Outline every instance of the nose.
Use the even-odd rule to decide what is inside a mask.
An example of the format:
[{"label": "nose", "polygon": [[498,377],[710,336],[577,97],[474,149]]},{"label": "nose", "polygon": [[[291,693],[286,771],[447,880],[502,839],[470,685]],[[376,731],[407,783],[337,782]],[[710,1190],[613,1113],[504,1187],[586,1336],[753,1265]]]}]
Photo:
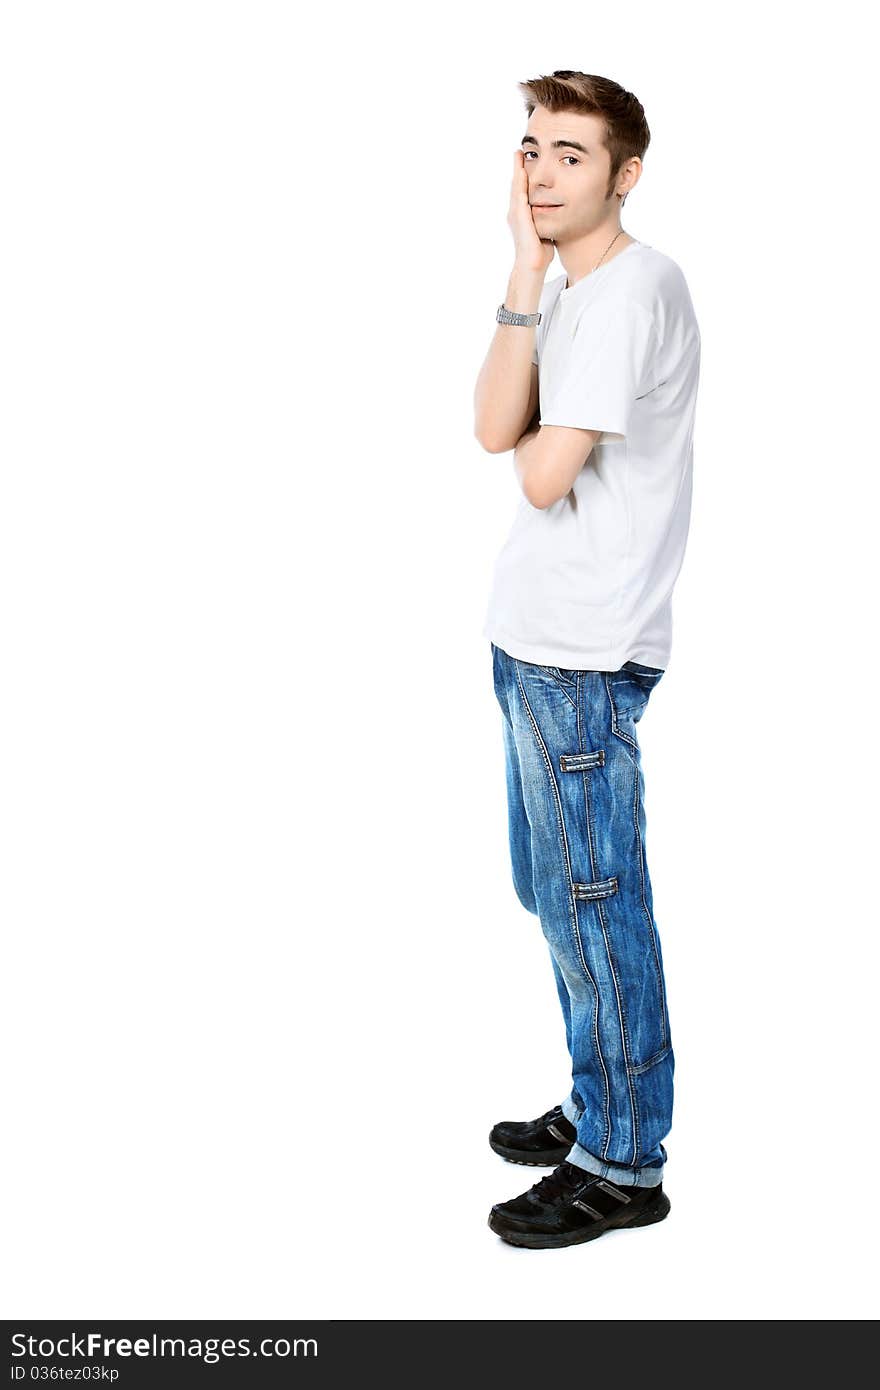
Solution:
[{"label": "nose", "polygon": [[530,186],[535,189],[539,189],[548,192],[552,191],[552,181],[550,175],[548,166],[541,166],[540,161],[531,161],[530,182]]}]

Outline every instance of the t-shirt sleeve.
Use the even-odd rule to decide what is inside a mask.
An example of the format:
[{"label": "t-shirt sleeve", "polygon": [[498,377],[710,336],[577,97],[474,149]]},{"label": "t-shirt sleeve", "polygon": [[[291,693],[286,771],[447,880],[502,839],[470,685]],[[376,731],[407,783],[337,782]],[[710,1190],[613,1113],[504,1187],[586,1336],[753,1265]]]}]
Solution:
[{"label": "t-shirt sleeve", "polygon": [[634,301],[618,300],[601,309],[586,307],[578,320],[565,363],[561,364],[559,377],[548,389],[548,395],[540,416],[540,425],[557,425],[593,430],[621,439],[626,437],[630,424],[632,408],[638,396],[647,389],[658,345],[653,320],[647,309]]}]

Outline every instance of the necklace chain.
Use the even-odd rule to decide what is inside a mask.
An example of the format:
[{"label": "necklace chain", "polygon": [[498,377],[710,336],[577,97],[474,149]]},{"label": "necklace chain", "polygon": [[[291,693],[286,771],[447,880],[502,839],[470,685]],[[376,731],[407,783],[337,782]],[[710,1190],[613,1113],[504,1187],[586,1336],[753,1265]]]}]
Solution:
[{"label": "necklace chain", "polygon": [[600,259],[593,268],[593,271],[599,267],[611,248],[619,236],[624,233],[622,227],[612,240]]},{"label": "necklace chain", "polygon": [[[624,229],[622,227],[609,244],[605,251],[596,264],[588,274],[593,273],[600,266],[618,237],[623,234]],[[567,281],[566,288],[571,288]]]}]

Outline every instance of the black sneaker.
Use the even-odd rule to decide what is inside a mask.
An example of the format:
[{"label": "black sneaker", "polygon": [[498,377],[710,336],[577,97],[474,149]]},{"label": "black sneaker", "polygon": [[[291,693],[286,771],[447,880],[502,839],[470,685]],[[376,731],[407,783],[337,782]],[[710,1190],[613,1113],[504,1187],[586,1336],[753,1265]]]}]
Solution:
[{"label": "black sneaker", "polygon": [[527,1193],[492,1207],[488,1223],[492,1230],[508,1243],[529,1248],[552,1248],[572,1245],[596,1238],[611,1229],[649,1225],[663,1220],[672,1206],[661,1185],[650,1187],[620,1187],[608,1179],[602,1179],[564,1160],[553,1173],[541,1178]]},{"label": "black sneaker", "polygon": [[509,1161],[534,1166],[553,1166],[560,1163],[567,1155],[576,1137],[576,1129],[563,1114],[561,1107],[557,1106],[533,1121],[521,1122],[498,1122],[490,1132],[489,1143],[494,1151]]}]

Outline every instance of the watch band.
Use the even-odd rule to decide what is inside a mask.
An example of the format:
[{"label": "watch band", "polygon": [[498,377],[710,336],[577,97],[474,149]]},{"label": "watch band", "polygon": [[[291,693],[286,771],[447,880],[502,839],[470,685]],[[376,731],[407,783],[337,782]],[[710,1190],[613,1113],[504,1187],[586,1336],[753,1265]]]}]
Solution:
[{"label": "watch band", "polygon": [[542,315],[540,311],[528,315],[508,310],[503,303],[497,308],[496,319],[498,323],[520,326],[537,326],[541,321]]}]

